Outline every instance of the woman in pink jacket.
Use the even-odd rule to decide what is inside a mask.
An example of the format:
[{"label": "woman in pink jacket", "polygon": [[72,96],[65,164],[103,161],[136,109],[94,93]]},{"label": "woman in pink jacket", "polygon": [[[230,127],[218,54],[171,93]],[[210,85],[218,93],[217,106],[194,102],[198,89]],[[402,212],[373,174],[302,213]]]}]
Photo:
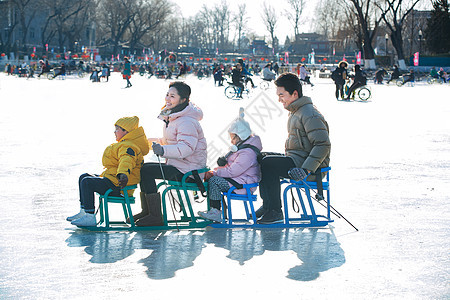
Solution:
[{"label": "woman in pink jacket", "polygon": [[[199,216],[203,218],[218,222],[222,221],[221,203],[222,197],[222,192],[226,192],[232,186],[238,187],[243,184],[248,184],[260,182],[261,177],[260,165],[257,158],[263,148],[259,136],[253,135],[249,123],[244,120],[244,109],[241,108],[239,117],[231,125],[228,131],[229,132],[232,145],[228,154],[219,158],[217,163],[220,166],[205,174],[205,180],[208,180],[208,188],[210,204],[211,209],[206,212],[199,212]],[[244,194],[247,192],[243,188],[234,190],[235,193]],[[257,188],[252,188],[253,193]]]},{"label": "woman in pink jacket", "polygon": [[[163,138],[150,138],[148,141],[153,143],[153,152],[160,157],[166,158],[166,163],[161,165],[158,163],[145,163],[141,169],[141,200],[142,212],[134,216],[137,226],[159,226],[163,225],[163,220],[161,210],[161,197],[157,190],[156,179],[163,179],[176,181],[180,181],[186,172],[206,167],[207,157],[207,145],[202,128],[199,122],[203,117],[203,111],[189,100],[191,89],[186,83],[177,81],[170,83],[168,91],[165,98],[165,104],[158,118],[164,122],[163,133]],[[165,176],[160,172],[162,167]]]}]

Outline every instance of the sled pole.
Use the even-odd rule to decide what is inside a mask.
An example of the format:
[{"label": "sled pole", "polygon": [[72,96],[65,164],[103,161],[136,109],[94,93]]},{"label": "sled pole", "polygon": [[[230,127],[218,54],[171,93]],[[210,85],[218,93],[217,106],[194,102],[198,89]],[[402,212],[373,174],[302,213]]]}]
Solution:
[{"label": "sled pole", "polygon": [[357,231],[359,231],[358,228],[357,228],[348,220],[338,211],[330,204],[320,195],[313,190],[315,189],[313,189],[308,185],[304,179],[302,179],[302,182],[311,190],[315,193],[315,196],[317,196],[317,200],[319,201],[322,200],[331,208],[337,213],[337,215],[341,217],[350,225]]},{"label": "sled pole", "polygon": [[[171,190],[169,190],[169,193],[172,198],[170,201],[169,199],[170,204],[174,219],[178,233],[180,231],[179,228],[176,218],[172,201],[173,200],[173,195],[171,194]],[[165,176],[160,159],[160,157],[161,156],[157,155],[158,161],[160,168],[161,173],[163,178],[164,183],[168,186],[168,183],[165,177]]]}]

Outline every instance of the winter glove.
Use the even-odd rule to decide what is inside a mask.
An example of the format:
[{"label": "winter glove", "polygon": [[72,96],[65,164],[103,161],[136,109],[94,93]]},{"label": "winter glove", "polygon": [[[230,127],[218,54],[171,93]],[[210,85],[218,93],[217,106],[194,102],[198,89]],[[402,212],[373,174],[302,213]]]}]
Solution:
[{"label": "winter glove", "polygon": [[164,150],[162,146],[160,144],[153,142],[152,147],[154,154],[158,156],[163,156],[164,154]]},{"label": "winter glove", "polygon": [[205,173],[204,177],[204,181],[207,182],[210,178],[214,176],[213,171],[209,171]]},{"label": "winter glove", "polygon": [[293,168],[288,171],[288,175],[294,180],[297,181],[302,181],[309,175],[307,170],[300,168]]},{"label": "winter glove", "polygon": [[128,178],[126,174],[121,173],[117,175],[117,176],[119,183],[119,187],[122,188],[126,187],[128,182]]},{"label": "winter glove", "polygon": [[220,156],[222,157],[219,157],[217,161],[217,165],[221,167],[225,166],[227,164],[227,160],[224,156]]}]

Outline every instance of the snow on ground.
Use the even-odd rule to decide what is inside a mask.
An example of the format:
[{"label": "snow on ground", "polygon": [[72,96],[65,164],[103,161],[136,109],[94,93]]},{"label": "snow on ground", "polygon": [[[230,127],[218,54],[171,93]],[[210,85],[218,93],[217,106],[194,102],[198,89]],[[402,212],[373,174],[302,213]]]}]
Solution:
[{"label": "snow on ground", "polygon": [[[138,115],[148,137],[161,135],[162,122],[157,119],[169,81],[132,76],[133,88],[124,89],[125,83],[118,74],[113,74],[109,83],[92,83],[87,79],[46,80],[14,78],[0,73],[0,139],[1,214],[0,253],[0,299],[115,299],[119,297],[145,295],[152,299],[188,298],[242,299],[252,297],[263,299],[281,298],[322,299],[446,299],[450,297],[449,278],[450,121],[449,85],[428,85],[418,82],[414,88],[370,84],[372,98],[367,102],[337,102],[334,98],[334,86],[329,79],[313,78],[314,88],[304,87],[305,94],[311,97],[330,125],[332,146],[332,204],[358,228],[358,233],[342,219],[337,219],[330,228],[295,230],[225,230],[213,229],[178,232],[99,233],[79,230],[64,220],[78,210],[77,177],[84,172],[101,173],[101,158],[104,148],[114,141],[114,123],[119,117]],[[226,130],[241,106],[246,108],[248,119],[254,131],[261,136],[265,151],[283,152],[287,113],[277,101],[273,88],[263,93],[258,87],[249,99],[235,101],[224,98],[223,88],[214,87],[212,81],[188,77],[186,81],[192,86],[192,100],[204,110],[203,127],[209,144],[210,166],[214,167],[217,156],[226,152],[228,145]],[[145,161],[155,160],[150,154]]]}]

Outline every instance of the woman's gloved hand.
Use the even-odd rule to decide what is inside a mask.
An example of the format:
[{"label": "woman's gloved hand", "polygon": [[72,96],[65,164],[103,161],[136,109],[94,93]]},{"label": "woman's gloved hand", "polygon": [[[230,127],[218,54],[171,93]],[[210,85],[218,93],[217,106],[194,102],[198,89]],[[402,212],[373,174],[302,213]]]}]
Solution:
[{"label": "woman's gloved hand", "polygon": [[159,156],[163,156],[164,155],[164,151],[163,146],[162,146],[159,144],[154,142],[152,145],[152,149],[155,155]]}]

